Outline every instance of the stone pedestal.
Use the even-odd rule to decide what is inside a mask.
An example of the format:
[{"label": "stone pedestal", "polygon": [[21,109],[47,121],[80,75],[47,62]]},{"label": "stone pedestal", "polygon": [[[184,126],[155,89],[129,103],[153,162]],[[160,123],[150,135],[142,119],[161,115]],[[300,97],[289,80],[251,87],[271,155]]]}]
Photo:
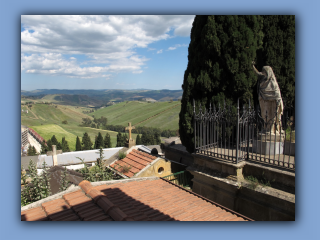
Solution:
[{"label": "stone pedestal", "polygon": [[266,155],[283,154],[284,142],[267,142],[261,141],[257,140],[259,141],[254,141],[253,146],[253,152],[255,152],[259,154]]},{"label": "stone pedestal", "polygon": [[280,134],[258,134],[258,141],[254,140],[253,143],[253,152],[260,154],[266,155],[283,154],[284,144],[284,133],[283,135],[282,133],[280,138]]},{"label": "stone pedestal", "polygon": [[131,148],[131,147],[136,145],[135,142],[135,140],[134,139],[130,139],[126,141],[125,145],[127,148]]}]

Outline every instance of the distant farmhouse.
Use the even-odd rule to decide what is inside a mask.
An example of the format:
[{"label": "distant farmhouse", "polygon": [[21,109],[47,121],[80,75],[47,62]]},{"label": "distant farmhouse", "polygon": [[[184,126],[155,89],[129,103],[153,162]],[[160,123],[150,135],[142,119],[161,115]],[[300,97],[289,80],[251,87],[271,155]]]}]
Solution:
[{"label": "distant farmhouse", "polygon": [[150,98],[143,98],[140,100],[144,101],[149,102],[157,102],[157,100]]}]

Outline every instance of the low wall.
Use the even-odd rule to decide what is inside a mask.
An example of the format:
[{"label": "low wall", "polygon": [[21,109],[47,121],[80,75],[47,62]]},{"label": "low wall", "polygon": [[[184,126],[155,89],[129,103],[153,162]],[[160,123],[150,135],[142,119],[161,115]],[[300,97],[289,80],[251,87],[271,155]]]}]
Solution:
[{"label": "low wall", "polygon": [[[255,220],[266,221],[291,221],[295,220],[295,173],[288,171],[245,161],[237,164],[233,164],[222,160],[196,154],[193,154],[194,164],[186,169],[194,176],[192,191],[235,211]],[[259,179],[263,179],[265,184],[269,180],[271,187],[262,184],[258,184],[248,180],[248,175]]]},{"label": "low wall", "polygon": [[209,174],[190,167],[188,169],[193,176],[193,186],[192,191],[239,213],[258,221],[295,221],[295,195],[279,190],[268,187],[258,186],[254,188],[251,187],[250,183],[244,182],[239,183],[236,181]]},{"label": "low wall", "polygon": [[165,154],[165,158],[172,160],[176,162],[181,163],[185,165],[190,166],[193,164],[193,158],[192,154],[191,154],[186,151],[180,150],[177,148],[175,147],[178,145],[174,145],[174,147],[172,146],[168,146],[163,149],[163,150]]}]

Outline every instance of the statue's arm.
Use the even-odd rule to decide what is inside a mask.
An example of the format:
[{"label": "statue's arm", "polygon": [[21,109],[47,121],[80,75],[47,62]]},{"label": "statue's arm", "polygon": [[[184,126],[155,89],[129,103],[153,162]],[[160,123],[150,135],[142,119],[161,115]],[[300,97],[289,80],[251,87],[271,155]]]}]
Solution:
[{"label": "statue's arm", "polygon": [[254,65],[254,62],[252,62],[253,69],[256,74],[259,75],[264,75],[256,69]]}]

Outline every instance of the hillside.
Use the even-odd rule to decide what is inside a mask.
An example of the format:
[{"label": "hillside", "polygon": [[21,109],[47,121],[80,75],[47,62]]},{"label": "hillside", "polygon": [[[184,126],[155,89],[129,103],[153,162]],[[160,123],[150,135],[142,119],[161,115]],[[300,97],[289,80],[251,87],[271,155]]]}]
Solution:
[{"label": "hillside", "polygon": [[25,91],[21,90],[21,97],[22,102],[34,101],[35,102],[49,102],[56,103],[62,105],[85,106],[95,107],[106,106],[110,102],[118,102],[138,100],[151,98],[157,101],[161,101],[180,100],[182,96],[182,90],[147,90],[143,89],[129,90],[108,89],[100,90],[70,90],[48,89],[41,89],[43,90]]},{"label": "hillside", "polygon": [[[62,140],[62,137],[65,137],[71,151],[75,151],[76,147],[76,139],[78,135],[80,139],[80,142],[85,131],[86,132],[87,132],[91,139],[91,141],[94,145],[95,136],[97,136],[99,132],[101,133],[104,138],[107,132],[109,134],[111,138],[112,146],[115,147],[117,142],[117,132],[111,131],[84,127],[65,125],[61,127],[61,126],[53,124],[47,124],[49,125],[32,126],[28,126],[33,129],[45,139],[47,140],[50,139],[54,134],[59,142],[63,141]],[[137,134],[132,134],[135,139]]]},{"label": "hillside", "polygon": [[166,102],[159,102],[153,103],[134,101],[124,102],[116,104],[112,106],[106,107],[89,114],[90,116],[94,116],[96,118],[100,118],[102,115],[108,119],[108,125],[120,125],[127,126],[129,121],[135,126],[142,126],[153,127],[163,129],[177,130],[178,128],[179,116],[181,103],[180,101]]}]

